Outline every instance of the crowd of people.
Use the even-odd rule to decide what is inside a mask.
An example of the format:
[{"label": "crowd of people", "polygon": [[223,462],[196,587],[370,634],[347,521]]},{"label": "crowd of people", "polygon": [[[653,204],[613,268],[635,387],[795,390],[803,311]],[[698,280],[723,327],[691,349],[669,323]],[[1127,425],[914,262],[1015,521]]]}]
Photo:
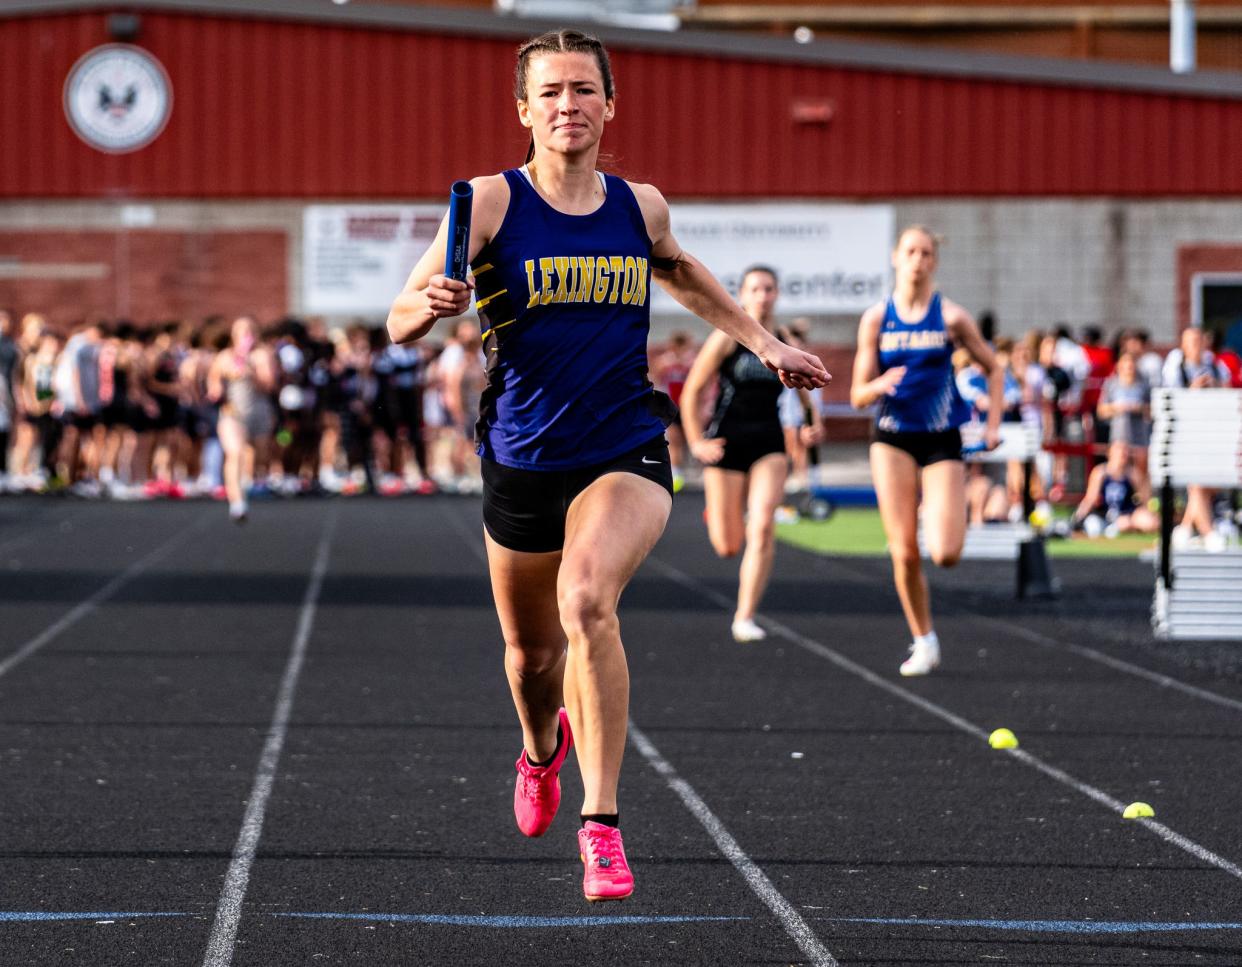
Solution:
[{"label": "crowd of people", "polygon": [[[381,329],[357,325],[339,329],[290,317],[261,328],[249,318],[138,326],[124,320],[60,329],[35,312],[21,317],[0,310],[0,493],[58,492],[117,499],[206,496],[228,499],[235,516],[244,516],[246,495],[474,492],[480,487],[473,435],[484,376],[478,323],[462,320],[446,340],[394,346]],[[1107,345],[1096,328],[1087,326],[1076,340],[1065,326],[1016,338],[992,335],[986,313],[980,321],[1004,369],[1004,422],[1032,426],[1044,444],[1033,479],[1033,500],[1059,503],[1074,497],[1071,526],[1092,535],[1156,530],[1147,465],[1152,389],[1163,386],[1242,386],[1242,360],[1211,331],[1187,327],[1175,348],[1161,354],[1143,329],[1124,329]],[[966,493],[971,523],[1016,519],[1023,507],[1024,476],[1020,465],[972,465]],[[792,490],[807,487],[807,470],[819,457],[804,433],[817,419],[803,395],[787,389],[779,402]],[[652,356],[652,381],[677,402],[699,349],[689,333],[677,332]],[[1206,489],[1192,488],[1176,539],[1218,541],[1226,513]],[[988,414],[987,380],[965,352],[956,355],[957,388],[981,425]],[[676,489],[683,487],[687,466],[698,465],[676,423],[668,432]],[[805,319],[780,327],[782,338],[800,347],[809,344]]]},{"label": "crowd of people", "polygon": [[[1019,340],[1001,336],[991,340],[1004,371],[1004,423],[1022,424],[1034,430],[1043,445],[1032,481],[1032,499],[1060,503],[1070,493],[1082,495],[1072,513],[1071,526],[1093,536],[1135,532],[1154,533],[1158,528],[1158,517],[1149,507],[1152,495],[1147,456],[1152,427],[1151,397],[1157,387],[1242,387],[1242,360],[1234,348],[1219,345],[1216,332],[1192,327],[1184,330],[1177,345],[1166,353],[1158,352],[1142,329],[1123,329],[1106,345],[1096,327],[1086,327],[1078,340],[1063,326],[1048,332],[1032,331]],[[1021,465],[973,465],[968,486],[968,504],[971,523],[1016,519],[1022,513],[1025,481]],[[1233,528],[1226,507],[1213,505],[1214,494],[1204,488],[1190,487],[1181,523],[1173,536],[1178,543],[1203,539],[1210,545],[1219,544]],[[955,357],[957,389],[971,406],[973,421],[985,420],[989,404],[982,374],[960,351]],[[1081,459],[1081,479],[1071,480],[1071,458]]]},{"label": "crowd of people", "polygon": [[64,332],[35,312],[19,318],[0,311],[0,492],[55,492],[126,499],[212,495],[228,499],[235,516],[245,516],[246,491],[287,495],[370,491],[389,495],[478,488],[473,436],[483,375],[478,324],[461,321],[447,340],[410,347],[391,344],[383,330],[360,325],[331,330],[321,322],[286,318],[264,328],[248,317],[138,326],[127,321],[91,322]]}]

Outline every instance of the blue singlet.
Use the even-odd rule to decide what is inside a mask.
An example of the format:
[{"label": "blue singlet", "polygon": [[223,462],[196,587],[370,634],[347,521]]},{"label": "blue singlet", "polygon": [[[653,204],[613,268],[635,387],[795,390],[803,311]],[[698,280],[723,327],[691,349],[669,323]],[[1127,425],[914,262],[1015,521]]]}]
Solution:
[{"label": "blue singlet", "polygon": [[881,398],[877,428],[889,432],[941,432],[957,428],[969,419],[969,408],[956,388],[951,358],[954,348],[945,327],[940,294],[934,293],[924,318],[916,322],[906,322],[899,317],[892,297],[888,300],[878,339],[878,364],[881,373],[895,367],[906,366],[906,372],[893,395]]},{"label": "blue singlet", "polygon": [[505,466],[531,470],[564,470],[593,466],[631,450],[664,433],[672,404],[649,383],[647,351],[651,244],[637,200],[623,178],[605,176],[606,199],[596,212],[575,217],[553,209],[518,170],[504,171],[511,197],[501,227],[472,263],[488,378],[482,394],[478,430],[480,456]]}]

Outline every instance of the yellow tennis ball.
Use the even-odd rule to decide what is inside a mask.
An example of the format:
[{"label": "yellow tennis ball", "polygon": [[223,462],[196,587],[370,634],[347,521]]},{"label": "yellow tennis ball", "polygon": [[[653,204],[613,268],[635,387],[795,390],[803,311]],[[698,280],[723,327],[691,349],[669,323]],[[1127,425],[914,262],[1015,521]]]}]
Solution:
[{"label": "yellow tennis ball", "polygon": [[989,737],[989,745],[994,749],[1010,749],[1017,748],[1019,744],[1017,737],[1010,729],[1001,727],[993,731]]},{"label": "yellow tennis ball", "polygon": [[1153,807],[1145,802],[1133,802],[1124,809],[1123,814],[1123,818],[1128,819],[1153,818],[1155,815]]}]

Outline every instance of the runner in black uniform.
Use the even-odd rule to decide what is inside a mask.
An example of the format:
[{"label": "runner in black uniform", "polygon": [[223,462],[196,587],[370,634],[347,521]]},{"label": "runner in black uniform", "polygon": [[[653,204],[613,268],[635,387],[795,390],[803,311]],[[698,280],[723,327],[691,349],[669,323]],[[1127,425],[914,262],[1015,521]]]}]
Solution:
[{"label": "runner in black uniform", "polygon": [[111,396],[100,412],[100,422],[107,428],[100,473],[102,482],[109,486],[111,495],[121,493],[120,487],[129,482],[130,466],[121,460],[124,444],[131,431],[129,422],[130,368],[128,344],[133,334],[133,326],[126,320],[119,320],[106,328],[105,346],[110,362],[112,389]]},{"label": "runner in black uniform", "polygon": [[317,406],[317,390],[312,381],[313,349],[305,324],[301,320],[290,317],[279,323],[280,336],[276,349],[278,368],[278,390],[279,430],[276,438],[281,446],[282,485],[285,493],[294,494],[309,491],[317,481],[320,429]]},{"label": "runner in black uniform", "polygon": [[[732,625],[733,638],[739,642],[761,641],[767,633],[753,620],[770,575],[774,553],[773,514],[783,495],[788,468],[783,429],[779,417],[778,400],[784,388],[781,381],[754,353],[722,332],[711,334],[691,367],[682,395],[682,417],[690,450],[704,465],[704,485],[709,538],[718,556],[733,557],[745,548],[739,571],[738,601]],[[770,332],[779,288],[775,270],[756,265],[744,273],[738,294],[744,310]],[[719,395],[708,425],[703,427],[698,410],[702,394],[712,377],[719,379]]]},{"label": "runner in black uniform", "polygon": [[147,384],[148,392],[158,408],[151,425],[155,433],[148,493],[158,496],[182,496],[181,491],[175,480],[175,469],[182,446],[180,427],[181,419],[180,352],[174,338],[180,324],[171,321],[158,327],[152,349],[152,357]]},{"label": "runner in black uniform", "polygon": [[419,493],[432,493],[436,488],[429,475],[423,420],[423,391],[425,383],[425,368],[419,347],[389,344],[385,338],[373,357],[372,368],[377,381],[377,396],[375,406],[376,427],[386,444],[386,450],[376,456],[383,475],[382,488],[398,485],[403,480],[407,454],[412,455],[421,478],[417,487]]},{"label": "runner in black uniform", "polygon": [[351,474],[352,469],[361,466],[367,491],[373,494],[378,491],[373,469],[371,407],[374,397],[373,379],[370,370],[369,333],[361,326],[353,326],[335,342],[336,352],[332,367],[332,378],[328,390],[328,406],[336,415],[339,425],[339,446],[345,457],[347,478],[342,485],[342,492],[353,494],[359,489]]}]

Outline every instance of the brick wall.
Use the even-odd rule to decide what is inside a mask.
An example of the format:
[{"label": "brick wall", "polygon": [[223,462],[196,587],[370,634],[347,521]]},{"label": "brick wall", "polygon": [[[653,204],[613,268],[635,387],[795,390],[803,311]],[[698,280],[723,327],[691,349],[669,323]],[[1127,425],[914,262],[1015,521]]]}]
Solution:
[{"label": "brick wall", "polygon": [[288,312],[288,237],[281,231],[180,231],[148,230],[94,231],[4,231],[0,231],[0,305],[19,312],[40,311],[62,327],[84,319],[130,318],[139,323],[172,319],[199,319],[212,314],[252,313],[262,320],[275,318]]},{"label": "brick wall", "polygon": [[1186,245],[1179,248],[1177,255],[1178,286],[1177,293],[1177,310],[1178,334],[1192,324],[1193,308],[1191,302],[1193,277],[1200,273],[1229,273],[1242,275],[1242,244],[1226,245]]}]

